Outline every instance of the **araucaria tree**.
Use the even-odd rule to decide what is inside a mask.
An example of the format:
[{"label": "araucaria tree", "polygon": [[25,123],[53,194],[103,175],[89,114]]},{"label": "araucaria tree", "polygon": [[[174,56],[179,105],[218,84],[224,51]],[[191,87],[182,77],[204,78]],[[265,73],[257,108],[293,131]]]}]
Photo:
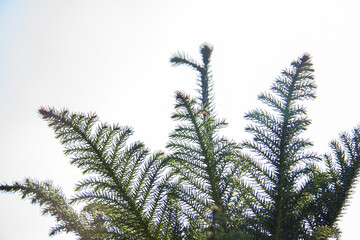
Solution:
[{"label": "araucaria tree", "polygon": [[[340,234],[337,223],[349,198],[360,169],[360,127],[355,127],[351,133],[341,133],[340,140],[329,143],[334,155],[314,153],[311,149],[312,143],[301,135],[311,123],[302,102],[314,99],[316,87],[310,55],[305,54],[291,64],[274,82],[269,92],[263,92],[257,98],[268,107],[251,110],[244,116],[250,122],[246,129],[254,137],[250,140],[236,142],[220,135],[219,130],[227,125],[226,121],[217,118],[213,98],[213,85],[210,67],[212,47],[205,44],[199,47],[202,59],[200,63],[183,54],[174,55],[170,61],[174,66],[185,65],[194,69],[198,74],[199,98],[193,98],[183,92],[176,92],[175,111],[171,118],[179,123],[170,135],[166,153],[160,151],[153,153],[141,142],[127,143],[134,130],[128,127],[100,123],[96,114],[71,113],[67,110],[58,110],[47,107],[40,108],[39,113],[53,130],[65,149],[65,154],[71,156],[71,164],[80,168],[89,176],[75,186],[76,195],[69,200],[64,195],[51,181],[41,181],[26,179],[21,182],[0,185],[0,190],[4,192],[20,192],[22,196],[41,206],[44,214],[55,216],[58,224],[51,229],[50,235],[71,231],[81,239],[152,239],[272,239],[276,240],[303,239],[321,239],[338,238]],[[82,202],[80,212],[73,207]]]}]

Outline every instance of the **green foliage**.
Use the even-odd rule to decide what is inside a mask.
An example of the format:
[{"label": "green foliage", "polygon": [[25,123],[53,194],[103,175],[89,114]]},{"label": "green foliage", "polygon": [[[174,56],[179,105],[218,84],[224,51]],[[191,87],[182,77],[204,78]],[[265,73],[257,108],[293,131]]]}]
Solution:
[{"label": "green foliage", "polygon": [[232,229],[227,222],[231,214],[234,207],[238,206],[240,191],[232,184],[240,174],[241,157],[238,144],[223,137],[218,136],[217,132],[228,124],[225,121],[216,119],[213,108],[208,108],[213,105],[210,90],[207,83],[212,79],[207,75],[210,56],[212,49],[204,44],[201,49],[201,53],[203,57],[203,67],[196,63],[181,56],[174,56],[170,61],[178,65],[183,64],[189,65],[199,71],[200,79],[199,83],[201,95],[200,99],[203,103],[199,106],[195,99],[181,92],[176,92],[176,112],[172,115],[172,119],[181,122],[170,135],[170,141],[167,146],[172,151],[170,158],[172,159],[171,166],[180,177],[176,186],[177,198],[183,207],[182,212],[189,218],[197,222],[189,225],[205,230],[207,229],[217,234],[224,235]]},{"label": "green foliage", "polygon": [[[22,182],[0,185],[0,192],[18,192],[33,203],[41,206],[44,214],[54,216],[58,223],[50,232],[50,236],[63,232],[74,232],[79,239],[204,239],[215,240],[246,239],[325,239],[341,236],[336,224],[346,205],[359,173],[360,163],[360,127],[355,128],[351,134],[347,133],[340,134],[340,141],[332,141],[330,146],[334,154],[317,155],[311,149],[312,143],[301,135],[311,123],[302,101],[315,99],[315,86],[311,58],[307,53],[292,63],[290,68],[284,70],[271,86],[270,91],[261,93],[258,98],[267,108],[249,111],[244,117],[251,122],[245,130],[253,135],[253,139],[238,143],[220,135],[220,130],[228,125],[226,121],[216,117],[211,71],[210,67],[212,47],[205,44],[200,47],[202,62],[197,62],[185,54],[176,54],[169,60],[174,66],[185,65],[194,69],[198,74],[199,98],[195,99],[183,92],[175,92],[176,104],[172,119],[179,122],[170,136],[167,146],[168,153],[160,152],[151,153],[142,142],[127,143],[133,131],[130,127],[100,123],[96,114],[71,113],[67,110],[56,110],[52,108],[40,108],[39,113],[54,131],[64,148],[65,154],[71,156],[71,164],[80,168],[87,177],[76,184],[76,195],[69,201],[52,182],[26,179]],[[78,211],[74,209],[80,202],[83,207]]]},{"label": "green foliage", "polygon": [[[359,174],[360,162],[360,127],[353,128],[352,134],[346,133],[340,134],[340,141],[333,140],[330,144],[334,156],[334,160],[331,155],[325,154],[323,158],[323,162],[325,166],[324,170],[315,169],[312,174],[310,183],[312,194],[315,199],[307,206],[313,213],[308,215],[309,224],[312,230],[316,233],[320,229],[325,229],[332,230],[334,236],[338,238],[340,231],[335,224],[341,215],[343,210],[347,205],[347,201],[351,195],[352,189]],[[330,225],[332,228],[328,229]]]},{"label": "green foliage", "polygon": [[256,236],[261,239],[294,239],[304,235],[302,227],[303,219],[303,207],[309,199],[306,189],[306,170],[307,164],[317,159],[316,154],[305,150],[312,145],[310,141],[299,136],[311,123],[306,114],[306,109],[297,102],[302,100],[315,98],[315,88],[312,65],[310,61],[310,56],[305,54],[299,59],[291,63],[291,68],[283,71],[281,77],[277,78],[275,82],[271,87],[271,93],[261,93],[258,98],[273,110],[274,114],[264,110],[256,109],[246,114],[245,118],[255,122],[245,129],[254,135],[253,141],[245,141],[244,146],[250,149],[255,153],[256,157],[247,162],[250,176],[255,184],[249,185],[247,200],[250,212],[249,216],[250,220],[249,229]]},{"label": "green foliage", "polygon": [[202,64],[201,64],[184,54],[179,53],[179,54],[173,56],[170,61],[174,66],[183,65],[187,65],[189,66],[198,72],[199,79],[198,80],[198,86],[201,87],[197,90],[200,94],[199,99],[201,101],[202,107],[205,111],[210,111],[214,107],[212,102],[213,100],[213,95],[212,91],[213,85],[211,73],[210,68],[210,61],[213,48],[207,44],[203,44],[200,48],[200,52],[202,57]]},{"label": "green foliage", "polygon": [[57,137],[65,147],[65,154],[72,156],[71,163],[82,169],[85,174],[92,174],[87,178],[78,183],[75,189],[77,193],[70,203],[86,202],[85,210],[101,221],[106,233],[106,237],[110,239],[171,239],[176,215],[176,211],[169,211],[170,206],[173,202],[169,196],[166,185],[172,175],[166,168],[168,161],[161,152],[150,155],[148,149],[139,141],[126,146],[126,142],[133,132],[130,128],[115,125],[101,124],[96,125],[98,119],[95,114],[70,114],[66,109],[59,112],[53,109],[40,108],[39,112],[43,118],[49,122],[49,126],[53,128]]},{"label": "green foliage", "polygon": [[62,193],[60,188],[55,187],[51,181],[46,181],[40,182],[36,180],[26,179],[22,182],[16,182],[11,185],[4,184],[0,186],[0,190],[6,192],[21,192],[23,200],[25,198],[30,199],[33,204],[39,204],[42,208],[42,212],[44,215],[48,214],[55,217],[58,223],[58,225],[52,228],[49,235],[52,236],[61,232],[73,232],[82,239],[90,239],[88,234],[91,229],[90,226],[95,220],[90,218],[84,213],[79,214],[76,210],[73,209],[73,204],[70,204]]}]

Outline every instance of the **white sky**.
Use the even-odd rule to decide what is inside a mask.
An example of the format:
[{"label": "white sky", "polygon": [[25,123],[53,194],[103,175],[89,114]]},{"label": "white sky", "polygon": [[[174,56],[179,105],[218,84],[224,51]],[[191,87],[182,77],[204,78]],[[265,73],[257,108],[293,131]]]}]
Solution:
[{"label": "white sky", "polygon": [[[136,132],[133,140],[141,140],[154,150],[164,149],[168,134],[175,124],[169,119],[174,106],[174,90],[184,90],[194,96],[196,74],[185,67],[172,68],[167,60],[179,49],[196,58],[201,43],[206,42],[215,45],[212,62],[215,85],[215,98],[218,115],[227,119],[231,126],[223,132],[239,142],[247,137],[243,130],[246,125],[243,114],[261,104],[256,99],[258,93],[269,88],[271,83],[290,62],[305,52],[312,54],[318,88],[318,98],[307,105],[313,124],[306,134],[315,144],[314,150],[320,153],[329,151],[328,144],[330,140],[337,137],[339,132],[350,129],[360,123],[359,99],[360,33],[360,2],[351,0],[253,1],[200,1],[142,0],[94,1],[90,0],[14,1],[0,0],[0,182],[10,182],[30,176],[39,179],[53,179],[56,184],[61,186],[70,198],[74,184],[81,178],[80,170],[70,165],[52,131],[37,115],[37,109],[41,106],[53,106],[83,112],[96,111],[103,121],[133,126]],[[53,221],[51,217],[41,217],[39,207],[30,205],[29,201],[20,200],[18,195],[0,194],[0,240],[29,239],[45,240]],[[358,216],[360,212],[360,186],[340,224],[344,239],[354,239],[358,234]],[[52,239],[76,239],[72,235],[61,234]]]}]

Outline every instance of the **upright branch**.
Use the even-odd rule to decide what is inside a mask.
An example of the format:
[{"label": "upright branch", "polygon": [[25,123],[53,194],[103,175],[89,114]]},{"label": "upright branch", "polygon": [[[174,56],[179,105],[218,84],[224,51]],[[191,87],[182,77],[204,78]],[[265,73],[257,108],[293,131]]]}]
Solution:
[{"label": "upright branch", "polygon": [[[315,88],[312,64],[309,55],[305,54],[296,61],[291,63],[291,68],[283,71],[281,76],[277,78],[271,88],[272,93],[261,93],[258,98],[272,109],[274,113],[259,109],[253,110],[246,114],[245,118],[253,122],[245,130],[253,134],[253,141],[245,141],[244,146],[252,150],[257,156],[247,163],[250,169],[249,175],[257,185],[249,188],[250,196],[248,200],[249,207],[254,217],[251,221],[257,228],[249,227],[261,239],[295,239],[302,235],[300,211],[307,198],[304,189],[307,181],[304,177],[305,165],[312,160],[318,159],[316,155],[305,150],[312,145],[309,140],[298,137],[312,122],[306,117],[306,108],[298,104],[300,100],[315,99]],[[302,180],[305,184],[299,185]]]},{"label": "upright branch", "polygon": [[213,100],[211,79],[209,65],[212,48],[206,45],[202,45],[200,49],[203,62],[200,64],[183,54],[175,56],[169,60],[175,65],[179,65],[184,64],[190,66],[198,72],[200,77],[198,83],[201,103],[199,105],[196,100],[181,92],[176,92],[176,111],[172,116],[173,119],[181,122],[170,135],[170,141],[167,146],[172,152],[170,157],[175,170],[180,176],[179,183],[177,186],[178,197],[183,206],[183,213],[191,220],[190,216],[196,216],[197,224],[193,224],[198,229],[209,230],[211,236],[223,236],[232,230],[228,221],[231,214],[230,211],[237,202],[239,190],[232,185],[234,180],[240,173],[240,147],[235,142],[227,140],[226,138],[217,136],[218,131],[227,125],[225,121],[216,119],[214,112],[212,101]]},{"label": "upright branch", "polygon": [[187,65],[189,66],[198,72],[199,79],[198,80],[198,86],[201,88],[197,90],[200,94],[199,100],[201,101],[205,115],[209,114],[214,107],[213,102],[213,95],[212,91],[213,85],[211,73],[210,68],[210,61],[213,48],[207,44],[203,44],[200,48],[200,52],[202,57],[202,64],[184,54],[179,53],[179,54],[173,56],[170,61],[174,66],[183,65]]},{"label": "upright branch", "polygon": [[325,170],[315,169],[311,178],[311,181],[314,198],[313,202],[307,206],[308,218],[310,229],[313,233],[315,239],[327,239],[328,236],[339,236],[340,232],[337,225],[337,222],[346,207],[359,174],[360,166],[360,126],[358,126],[350,133],[345,132],[340,135],[339,140],[334,140],[329,144],[334,155],[325,154],[322,161],[325,166]]}]

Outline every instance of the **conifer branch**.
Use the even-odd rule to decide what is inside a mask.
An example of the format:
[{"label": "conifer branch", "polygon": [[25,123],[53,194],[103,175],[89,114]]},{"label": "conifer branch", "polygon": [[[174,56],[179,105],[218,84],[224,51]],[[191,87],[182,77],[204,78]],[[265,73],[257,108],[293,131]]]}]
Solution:
[{"label": "conifer branch", "polygon": [[210,68],[210,61],[213,48],[207,44],[203,44],[200,48],[200,52],[202,57],[202,63],[200,64],[193,59],[189,57],[185,54],[179,53],[173,56],[170,61],[174,66],[183,65],[187,65],[191,67],[198,72],[199,77],[198,82],[198,86],[201,88],[197,90],[200,94],[199,100],[200,100],[202,104],[202,108],[204,112],[204,117],[213,111],[214,106],[213,101],[213,95],[212,90],[213,86],[211,73]]},{"label": "conifer branch", "polygon": [[83,239],[90,239],[86,233],[89,228],[88,223],[89,219],[85,218],[85,215],[77,213],[69,203],[60,188],[55,187],[51,181],[47,181],[41,182],[27,178],[22,182],[15,182],[11,185],[0,185],[0,191],[9,192],[18,192],[22,194],[22,198],[30,199],[32,204],[39,204],[42,208],[42,214],[45,215],[49,214],[57,219],[59,225],[51,230],[50,235],[55,235],[61,232],[71,232]]},{"label": "conifer branch", "polygon": [[[259,220],[260,216],[256,212],[261,212],[265,214],[263,223],[263,230],[267,231],[273,239],[290,239],[300,237],[302,229],[299,224],[301,218],[294,213],[299,211],[301,203],[301,198],[305,193],[303,189],[306,185],[301,186],[297,186],[297,182],[302,180],[304,166],[309,162],[317,158],[316,154],[304,152],[306,149],[312,145],[308,140],[298,137],[307,127],[312,122],[306,118],[306,109],[298,104],[297,101],[315,98],[315,88],[314,79],[312,74],[313,70],[309,55],[305,54],[296,61],[291,63],[291,68],[283,71],[281,76],[277,78],[271,88],[272,93],[261,93],[258,99],[273,109],[276,115],[270,113],[259,109],[254,110],[245,115],[245,118],[254,122],[245,129],[254,135],[253,141],[245,141],[242,145],[254,151],[262,161],[248,162],[249,170],[249,176],[257,183],[257,187],[251,187],[262,191],[254,191],[253,198],[247,201],[252,204],[254,200],[259,204],[257,209],[256,205],[251,206],[252,211]],[[291,231],[288,229],[298,229],[300,232]],[[265,204],[263,199],[267,199]]]},{"label": "conifer branch", "polygon": [[344,133],[340,134],[339,141],[334,140],[330,144],[334,158],[330,155],[325,155],[323,161],[326,167],[325,171],[317,171],[312,179],[313,184],[317,184],[319,186],[315,190],[316,199],[312,204],[307,207],[315,209],[313,217],[314,221],[313,225],[322,227],[328,229],[332,229],[337,235],[339,231],[336,224],[347,205],[347,202],[351,195],[357,179],[359,175],[360,165],[360,128],[358,127],[353,129],[352,133]]},{"label": "conifer branch", "polygon": [[113,210],[108,209],[103,217],[109,228],[117,229],[125,235],[137,233],[139,237],[146,239],[158,239],[160,232],[153,232],[163,224],[168,224],[174,219],[165,219],[168,210],[167,188],[163,187],[169,182],[172,174],[164,174],[167,168],[166,160],[161,152],[149,157],[149,151],[143,144],[138,142],[126,147],[126,141],[132,133],[131,128],[101,124],[95,130],[94,128],[99,118],[94,114],[87,115],[81,114],[71,114],[66,110],[59,112],[52,109],[43,108],[38,111],[55,131],[56,136],[65,146],[65,153],[73,156],[71,163],[81,167],[85,173],[95,173],[99,177],[92,177],[81,182],[77,187],[78,192],[72,202],[84,201],[92,204],[107,205],[112,206]]}]

